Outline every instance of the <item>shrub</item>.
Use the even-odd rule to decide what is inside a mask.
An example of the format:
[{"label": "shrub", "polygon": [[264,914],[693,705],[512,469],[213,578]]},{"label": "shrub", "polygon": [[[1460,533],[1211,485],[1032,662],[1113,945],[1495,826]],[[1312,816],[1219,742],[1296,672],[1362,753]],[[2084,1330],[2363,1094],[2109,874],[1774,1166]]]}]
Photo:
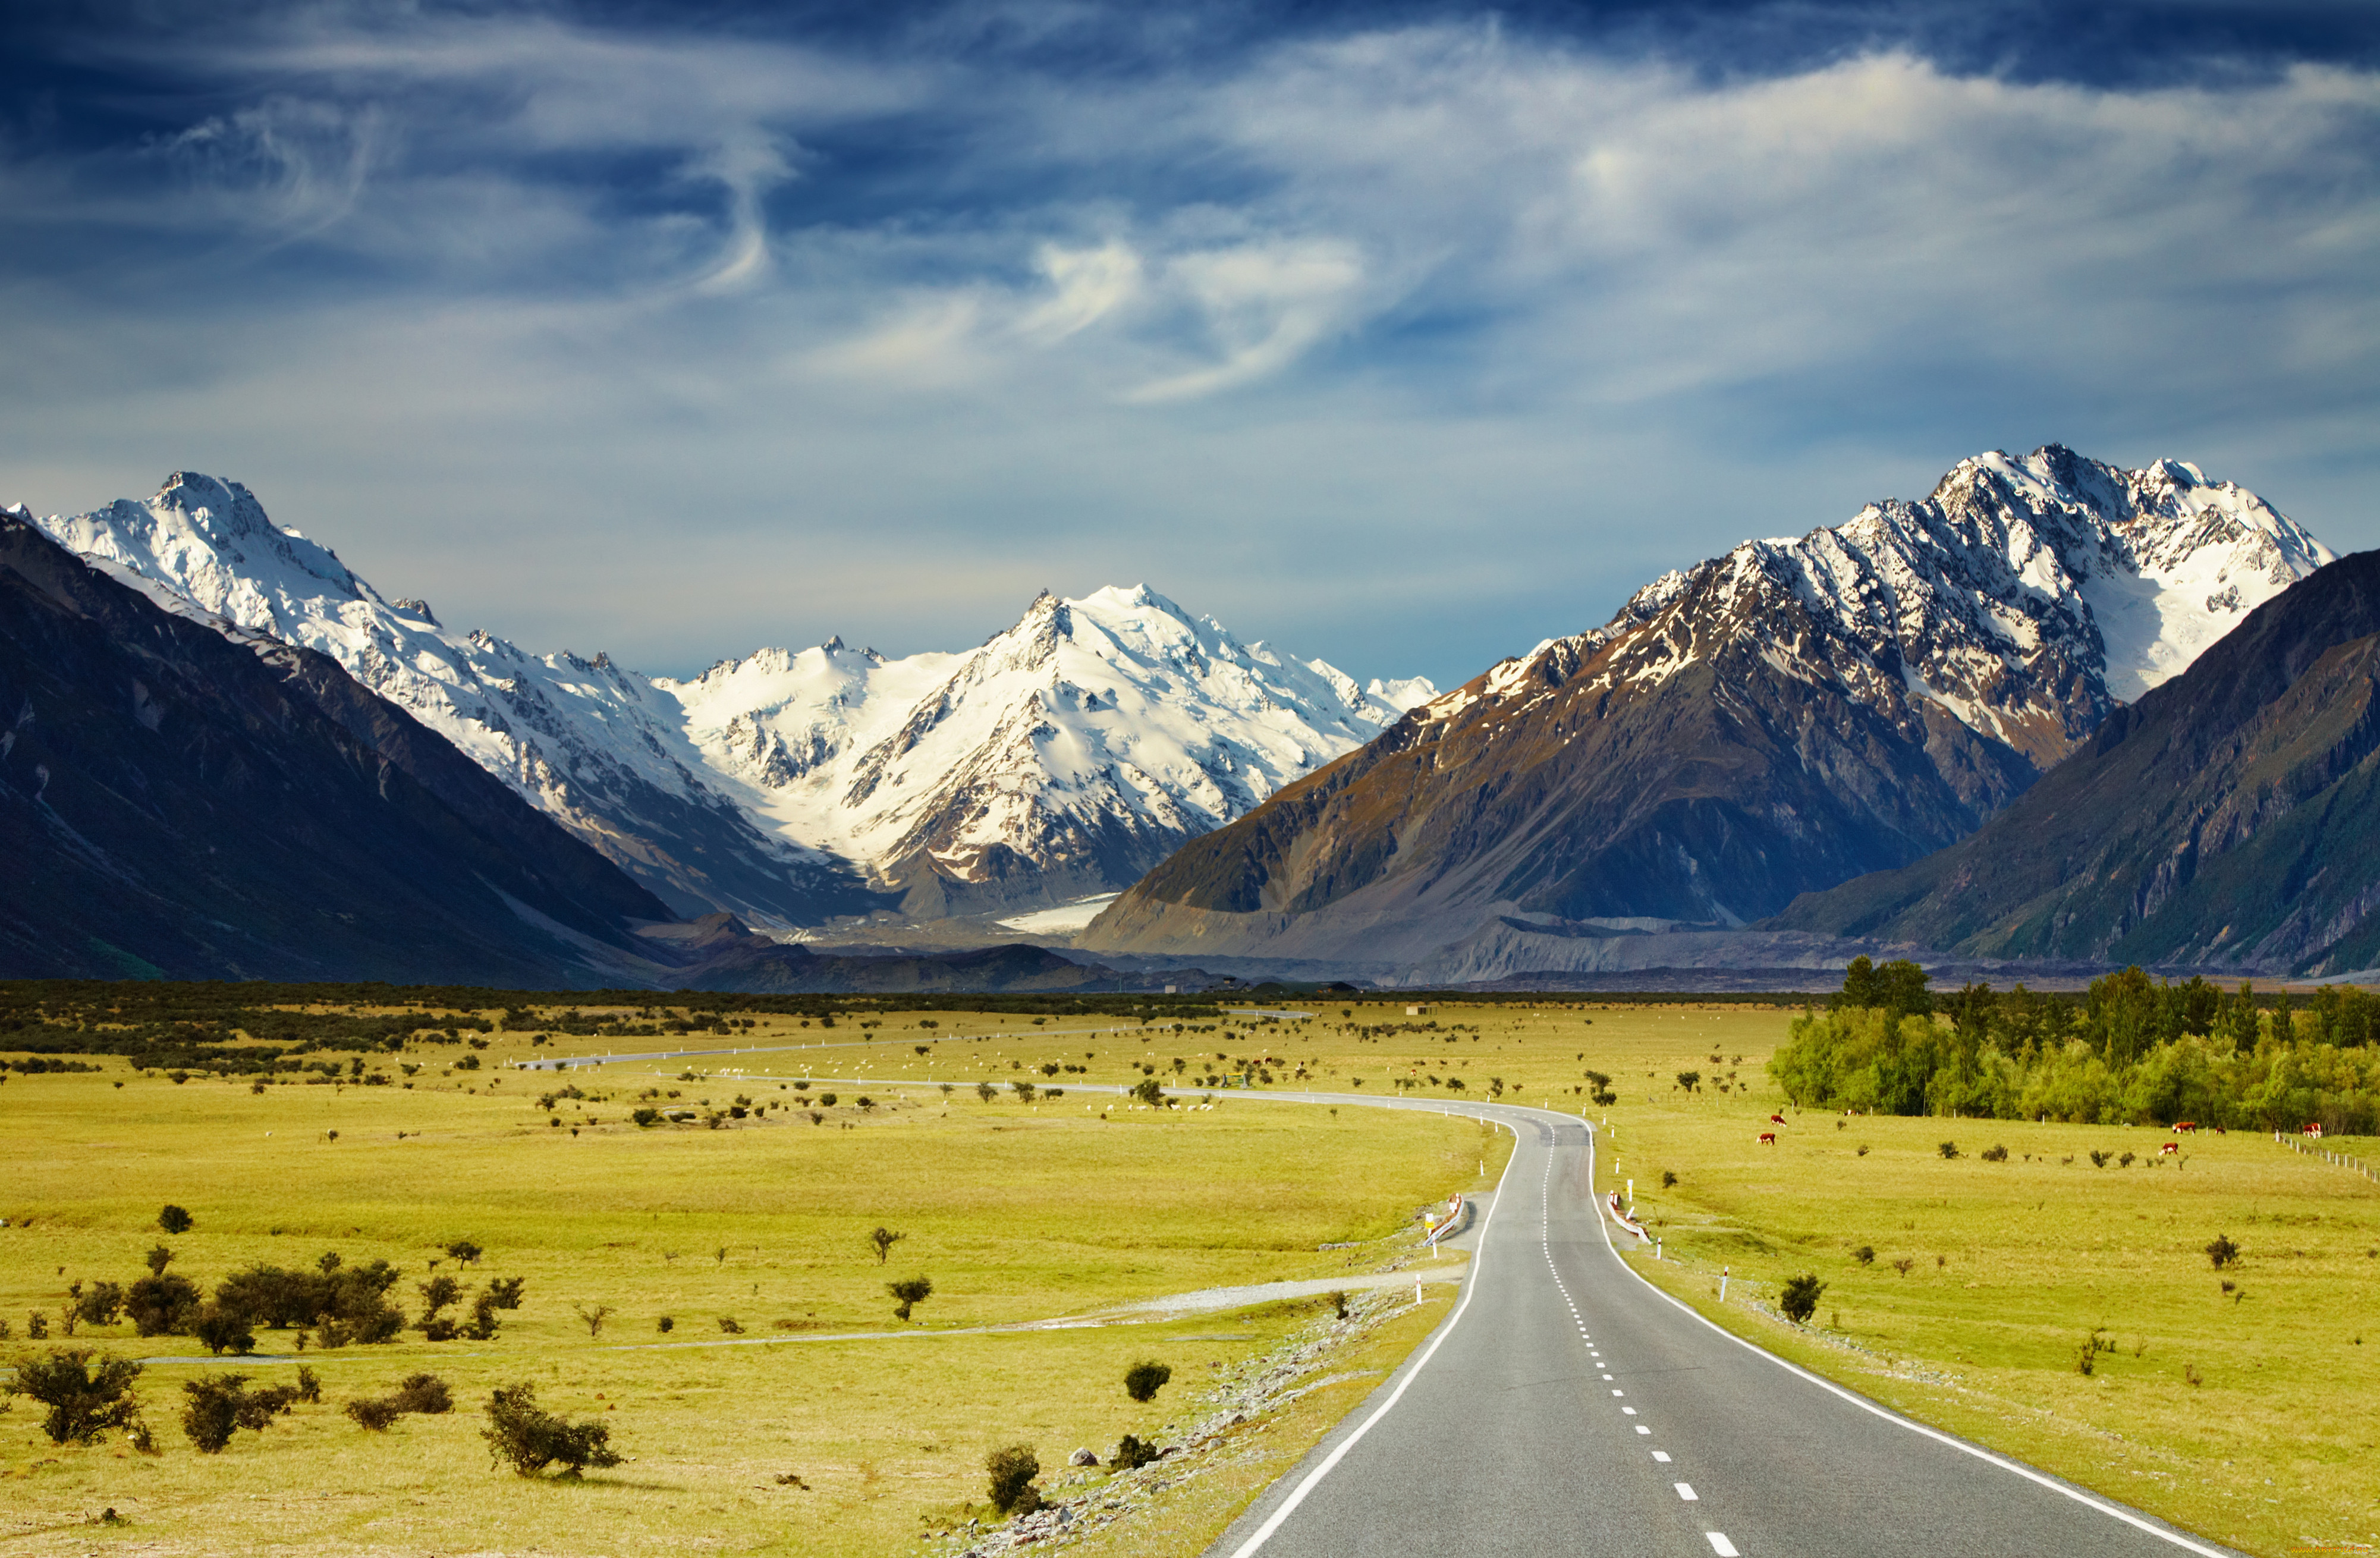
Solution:
[{"label": "shrub", "polygon": [[1876,1257],[1876,1253],[1872,1246],[1864,1245],[1851,1251],[1852,1259],[1864,1266],[1872,1264]]},{"label": "shrub", "polygon": [[633,1111],[631,1116],[632,1122],[640,1127],[650,1128],[661,1123],[662,1116],[658,1109],[648,1106],[638,1108]]},{"label": "shrub", "polygon": [[1120,1441],[1111,1465],[1114,1472],[1129,1471],[1155,1462],[1160,1458],[1159,1448],[1152,1442],[1144,1442],[1132,1434],[1126,1434]]},{"label": "shrub", "polygon": [[1660,1177],[1661,1187],[1666,1189],[1675,1187],[1678,1183],[1678,1175],[1672,1171],[1664,1169]]},{"label": "shrub", "polygon": [[2099,1330],[2095,1330],[2080,1345],[2075,1366],[2077,1372],[2086,1377],[2095,1374],[2096,1357],[2104,1354],[2112,1354],[2115,1350],[2115,1344]]},{"label": "shrub", "polygon": [[77,1318],[86,1323],[96,1325],[113,1324],[120,1317],[126,1302],[126,1293],[122,1284],[110,1281],[100,1281],[92,1284],[88,1290],[78,1296],[74,1308]]},{"label": "shrub", "polygon": [[988,1081],[978,1081],[975,1089],[980,1101],[987,1104],[994,1101],[998,1095],[998,1089]]},{"label": "shrub", "polygon": [[1162,1107],[1166,1102],[1166,1096],[1160,1084],[1153,1077],[1144,1079],[1133,1089],[1132,1096],[1140,1102],[1152,1107]]},{"label": "shrub", "polygon": [[458,1239],[444,1246],[447,1255],[466,1265],[475,1264],[482,1258],[484,1251],[481,1246],[468,1239]]},{"label": "shrub", "polygon": [[309,1367],[301,1365],[298,1370],[297,1399],[311,1404],[319,1404],[322,1398],[321,1382],[318,1375]]},{"label": "shrub", "polygon": [[100,1358],[95,1369],[90,1367],[96,1355],[91,1349],[58,1348],[43,1354],[23,1353],[15,1357],[13,1377],[4,1388],[6,1395],[26,1394],[48,1408],[42,1424],[43,1432],[56,1444],[94,1442],[110,1428],[137,1431],[140,1421],[139,1403],[131,1389],[143,1366],[123,1358]]},{"label": "shrub", "polygon": [[174,1258],[174,1251],[162,1244],[152,1247],[145,1259],[148,1267],[152,1275],[160,1275]]},{"label": "shrub", "polygon": [[1034,1083],[1020,1078],[1011,1082],[1011,1089],[1020,1102],[1031,1102],[1037,1095],[1037,1089]]},{"label": "shrub", "polygon": [[731,1315],[722,1315],[718,1321],[719,1327],[722,1333],[735,1334],[741,1334],[744,1329],[738,1320]]},{"label": "shrub", "polygon": [[826,1092],[819,1095],[819,1102],[822,1107],[831,1108],[835,1106],[838,1101],[838,1094],[832,1092]]},{"label": "shrub", "polygon": [[1961,1154],[1954,1141],[1946,1140],[1938,1144],[1937,1151],[1945,1161],[1958,1159]]},{"label": "shrub", "polygon": [[893,1245],[905,1238],[907,1235],[879,1225],[868,1236],[868,1240],[877,1254],[880,1265],[884,1264]]},{"label": "shrub", "polygon": [[575,1303],[573,1307],[579,1319],[588,1326],[590,1338],[599,1337],[604,1322],[613,1311],[612,1306],[590,1306],[581,1303]]},{"label": "shrub", "polygon": [[375,1432],[384,1431],[393,1426],[402,1414],[400,1409],[388,1398],[365,1398],[350,1401],[344,1408],[345,1414],[363,1428]]},{"label": "shrub", "polygon": [[657,1320],[657,1331],[662,1333],[669,1333],[674,1330],[674,1317],[663,1315]]},{"label": "shrub", "polygon": [[285,1410],[298,1393],[291,1387],[282,1387],[252,1395],[245,1390],[247,1376],[236,1373],[202,1376],[183,1384],[187,1400],[181,1422],[193,1445],[204,1454],[217,1454],[226,1447],[237,1428],[263,1429],[274,1413]]},{"label": "shrub", "polygon": [[159,1225],[166,1234],[178,1235],[187,1232],[193,1226],[195,1221],[191,1213],[178,1205],[167,1204],[162,1210],[158,1219]]},{"label": "shrub", "polygon": [[609,1426],[594,1420],[575,1425],[535,1406],[534,1385],[525,1382],[494,1390],[485,1407],[490,1425],[480,1435],[491,1446],[492,1466],[508,1464],[519,1477],[537,1477],[553,1464],[563,1466],[565,1476],[577,1477],[588,1467],[606,1467],[621,1464],[622,1457],[609,1448]]},{"label": "shrub", "polygon": [[1828,1284],[1811,1272],[1786,1280],[1779,1296],[1779,1308],[1790,1320],[1798,1324],[1805,1323],[1815,1312],[1820,1298]]},{"label": "shrub", "polygon": [[2241,1258],[2241,1248],[2227,1235],[2219,1235],[2205,1247],[2205,1252],[2210,1259],[2213,1268],[2219,1271],[2238,1264]]},{"label": "shrub", "polygon": [[462,1285],[451,1275],[440,1273],[416,1286],[425,1301],[420,1323],[426,1331],[437,1318],[441,1310],[453,1304],[461,1296]]},{"label": "shrub", "polygon": [[1021,1443],[992,1451],[986,1458],[990,1502],[1001,1515],[1031,1513],[1041,1505],[1039,1496],[1031,1480],[1042,1470],[1033,1447]]},{"label": "shrub", "polygon": [[1980,1155],[1983,1161],[1993,1162],[2006,1162],[2010,1150],[2003,1145],[1997,1144],[1991,1148],[1985,1150]]},{"label": "shrub", "polygon": [[190,1333],[214,1355],[219,1356],[226,1351],[242,1355],[254,1351],[255,1340],[246,1315],[214,1303],[200,1306],[190,1322]]},{"label": "shrub", "polygon": [[2089,1151],[2088,1155],[2095,1168],[2103,1168],[2109,1160],[2111,1155],[2107,1151],[2094,1150]]},{"label": "shrub", "polygon": [[404,1412],[440,1416],[451,1411],[453,1404],[450,1388],[443,1381],[430,1373],[419,1372],[405,1377],[392,1399],[396,1402]]},{"label": "shrub", "polygon": [[1129,1397],[1135,1402],[1144,1403],[1151,1401],[1159,1391],[1170,1381],[1172,1373],[1170,1366],[1151,1359],[1136,1363],[1128,1369],[1124,1376],[1124,1386]]},{"label": "shrub", "polygon": [[896,1317],[905,1321],[910,1320],[913,1307],[929,1296],[933,1291],[933,1284],[929,1277],[917,1276],[886,1283],[887,1291],[896,1299]]}]

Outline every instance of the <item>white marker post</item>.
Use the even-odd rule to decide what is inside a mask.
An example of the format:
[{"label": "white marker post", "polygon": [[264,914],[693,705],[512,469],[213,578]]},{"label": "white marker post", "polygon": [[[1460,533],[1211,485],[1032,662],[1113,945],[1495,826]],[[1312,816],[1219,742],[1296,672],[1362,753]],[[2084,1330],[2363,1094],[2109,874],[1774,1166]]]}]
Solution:
[{"label": "white marker post", "polygon": [[1721,1288],[1719,1296],[1722,1302],[1725,1302],[1730,1269],[1723,1265]]}]

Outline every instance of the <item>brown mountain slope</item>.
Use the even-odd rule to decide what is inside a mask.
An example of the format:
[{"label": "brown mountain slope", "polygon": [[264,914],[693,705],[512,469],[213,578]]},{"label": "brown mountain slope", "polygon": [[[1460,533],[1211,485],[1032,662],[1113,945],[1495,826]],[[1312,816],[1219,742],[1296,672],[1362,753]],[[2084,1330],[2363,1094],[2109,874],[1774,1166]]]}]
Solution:
[{"label": "brown mountain slope", "polygon": [[2186,671],[2107,723],[2089,745],[1971,839],[1905,869],[1866,877],[1799,900],[1770,924],[1782,930],[1910,940],[1965,955],[2070,957],[2328,974],[2380,962],[2380,552],[2335,562],[2257,611]]}]

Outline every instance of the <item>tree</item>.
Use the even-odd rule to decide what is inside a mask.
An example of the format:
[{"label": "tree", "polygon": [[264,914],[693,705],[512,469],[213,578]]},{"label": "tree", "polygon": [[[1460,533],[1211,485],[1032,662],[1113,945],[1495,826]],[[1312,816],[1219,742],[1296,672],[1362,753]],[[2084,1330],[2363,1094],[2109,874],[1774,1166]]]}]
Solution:
[{"label": "tree", "polygon": [[1697,1071],[1688,1070],[1676,1073],[1676,1085],[1691,1093],[1694,1091],[1701,1080],[1701,1074]]},{"label": "tree", "polygon": [[1779,1308],[1791,1321],[1798,1324],[1806,1322],[1814,1312],[1828,1284],[1811,1273],[1787,1279],[1780,1293]]},{"label": "tree", "polygon": [[161,1275],[169,1262],[174,1259],[175,1251],[160,1243],[151,1248],[146,1257],[146,1263],[152,1275]]},{"label": "tree", "polygon": [[1037,1089],[1034,1083],[1020,1078],[1012,1081],[1011,1086],[1012,1089],[1020,1102],[1031,1102],[1036,1096]]},{"label": "tree", "polygon": [[868,1238],[878,1256],[880,1266],[886,1263],[890,1249],[895,1244],[908,1236],[904,1233],[893,1231],[880,1224],[870,1233]]},{"label": "tree", "polygon": [[178,1235],[189,1230],[194,1224],[192,1214],[179,1205],[168,1204],[163,1208],[158,1219],[158,1223],[167,1234]]},{"label": "tree", "polygon": [[1152,1360],[1145,1360],[1130,1367],[1124,1376],[1124,1387],[1129,1397],[1136,1403],[1148,1403],[1171,1379],[1172,1370],[1169,1365]]},{"label": "tree", "polygon": [[604,1322],[614,1310],[612,1306],[604,1305],[591,1306],[581,1303],[574,1303],[574,1309],[579,1318],[588,1327],[590,1338],[599,1337]]},{"label": "tree", "polygon": [[1162,1107],[1166,1102],[1166,1094],[1161,1085],[1153,1077],[1146,1077],[1133,1089],[1132,1096],[1139,1102],[1151,1107]]},{"label": "tree", "polygon": [[976,1085],[975,1089],[980,1101],[987,1104],[994,1101],[998,1095],[998,1089],[988,1081],[980,1080]]},{"label": "tree", "polygon": [[482,1258],[484,1251],[481,1246],[468,1239],[457,1239],[444,1246],[446,1254],[465,1265],[474,1265]]},{"label": "tree", "polygon": [[606,1467],[620,1465],[623,1458],[609,1447],[609,1427],[597,1420],[573,1424],[535,1406],[535,1385],[525,1382],[494,1390],[485,1407],[490,1426],[480,1432],[492,1450],[492,1466],[508,1464],[519,1477],[537,1477],[552,1465],[562,1465],[565,1476],[576,1478],[588,1467]]},{"label": "tree", "polygon": [[1021,1443],[991,1451],[984,1463],[989,1476],[989,1498],[993,1506],[1002,1515],[1031,1513],[1041,1505],[1039,1496],[1031,1480],[1041,1472],[1036,1451],[1029,1445]]},{"label": "tree", "polygon": [[924,1301],[934,1291],[930,1279],[922,1276],[896,1280],[886,1284],[888,1291],[897,1301],[895,1312],[897,1318],[905,1321],[912,1318],[911,1312],[915,1304]]},{"label": "tree", "polygon": [[91,1365],[97,1353],[85,1348],[56,1348],[42,1354],[25,1352],[14,1358],[13,1376],[1,1390],[7,1395],[25,1394],[49,1408],[41,1427],[55,1444],[96,1442],[110,1428],[124,1429],[141,1439],[139,1403],[131,1389],[143,1366],[124,1358],[101,1358],[95,1369]]},{"label": "tree", "polygon": [[2219,1271],[2237,1264],[2242,1254],[2240,1246],[2228,1236],[2220,1235],[2204,1248],[2213,1268]]}]

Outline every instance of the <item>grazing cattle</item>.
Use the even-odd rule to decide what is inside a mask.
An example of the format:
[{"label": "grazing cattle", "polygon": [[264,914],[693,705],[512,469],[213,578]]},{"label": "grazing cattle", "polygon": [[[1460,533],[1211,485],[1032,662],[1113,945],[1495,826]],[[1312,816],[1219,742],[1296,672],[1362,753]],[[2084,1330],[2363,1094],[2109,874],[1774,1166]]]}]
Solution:
[{"label": "grazing cattle", "polygon": [[1772,1123],[1779,1125],[1786,1124],[1781,1114],[1773,1114],[1769,1118]]},{"label": "grazing cattle", "polygon": [[2170,1142],[2161,1145],[2159,1156],[2179,1154],[2180,1149],[2179,1143]]},{"label": "grazing cattle", "polygon": [[2185,1121],[2173,1123],[2170,1128],[2175,1134],[2189,1134],[2194,1132],[2198,1127],[2194,1122]]},{"label": "grazing cattle", "polygon": [[1759,1134],[1758,1140],[1760,1145],[1775,1145],[1777,1138],[1775,1132],[1764,1132]]},{"label": "grazing cattle", "polygon": [[2318,1122],[2309,1122],[2302,1127],[2302,1135],[2309,1138],[2319,1138],[2323,1134],[2323,1126]]}]

